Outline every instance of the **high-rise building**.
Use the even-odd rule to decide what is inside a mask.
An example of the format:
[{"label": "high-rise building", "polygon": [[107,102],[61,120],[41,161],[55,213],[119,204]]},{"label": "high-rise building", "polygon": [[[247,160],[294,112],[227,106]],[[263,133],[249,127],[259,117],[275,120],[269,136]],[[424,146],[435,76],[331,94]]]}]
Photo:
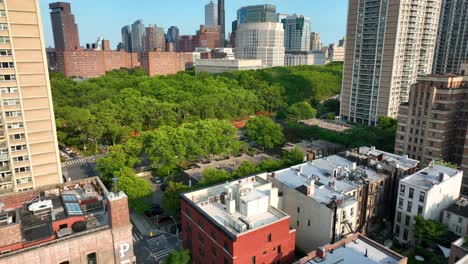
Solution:
[{"label": "high-rise building", "polygon": [[256,5],[252,6],[247,6],[240,8],[237,12],[237,18],[238,24],[253,23],[269,22],[276,23],[278,22],[278,19],[276,11],[276,6],[272,5]]},{"label": "high-rise building", "polygon": [[74,16],[71,12],[71,7],[69,3],[63,2],[57,2],[49,4],[51,18],[52,28],[54,40],[55,49],[58,51],[63,50],[74,50],[80,48],[79,38],[78,33],[78,29]]},{"label": "high-rise building", "polygon": [[346,39],[348,43],[346,46],[343,77],[340,114],[343,120],[363,124],[375,125],[380,116],[396,117],[400,103],[408,101],[410,86],[416,82],[417,75],[431,73],[440,10],[441,0],[429,1],[412,1],[362,0],[349,0],[349,6]]},{"label": "high-rise building", "polygon": [[145,27],[145,26],[142,19],[136,21],[131,25],[132,29],[132,33],[131,37],[132,41],[132,52],[142,52],[145,50],[144,47],[145,32],[146,34]]},{"label": "high-rise building", "polygon": [[218,24],[218,8],[217,4],[213,3],[213,1],[210,1],[210,3],[206,5],[205,6],[205,25],[208,26],[217,26]]},{"label": "high-rise building", "polygon": [[264,66],[270,67],[277,66],[284,66],[285,51],[284,44],[284,32],[283,25],[277,22],[276,11],[276,7],[272,5],[258,5],[256,6],[249,6],[240,8],[237,13],[238,14],[236,36],[235,54],[237,59],[261,59]]},{"label": "high-rise building", "polygon": [[168,28],[167,35],[166,34],[167,42],[169,43],[173,43],[174,49],[174,51],[179,51],[178,47],[179,31],[178,27],[176,26],[172,26]]},{"label": "high-rise building", "polygon": [[284,46],[286,51],[308,51],[310,47],[310,18],[295,14],[291,16],[288,16],[280,21],[283,25],[284,29]]},{"label": "high-rise building", "polygon": [[460,66],[468,56],[468,1],[464,0],[443,0],[442,4],[435,55],[434,60],[433,72],[438,74],[459,73]]},{"label": "high-rise building", "polygon": [[[344,61],[345,53],[345,46],[337,45],[334,43],[332,44],[330,44],[328,50],[329,61],[331,62],[338,61]],[[341,42],[341,39],[340,42],[344,44],[344,42]]]},{"label": "high-rise building", "polygon": [[[399,109],[397,133],[395,143],[395,153],[400,154],[405,154],[413,158],[420,159],[423,164],[428,164],[433,160],[445,160],[461,166],[465,173],[465,176],[468,176],[468,159],[464,159],[464,155],[468,155],[468,141],[466,140],[468,135],[468,105],[464,102],[468,96],[468,70],[465,76],[449,75],[432,75],[420,76],[417,83],[411,87],[410,99],[408,103],[402,104]],[[462,182],[462,192],[468,195],[468,177]]]},{"label": "high-rise building", "polygon": [[125,51],[130,52],[132,52],[132,29],[130,25],[125,25],[127,26],[122,27],[121,31],[122,39],[122,47]]},{"label": "high-rise building", "polygon": [[196,47],[206,47],[210,49],[218,48],[224,46],[219,42],[220,40],[220,36],[219,38],[220,33],[217,26],[212,26],[212,27],[201,25],[199,30],[197,31],[196,40],[197,38]]},{"label": "high-rise building", "polygon": [[218,0],[218,23],[220,36],[220,40],[219,42],[221,47],[224,47],[225,45],[225,7],[224,0]]},{"label": "high-rise building", "polygon": [[[62,182],[61,167],[57,143],[56,130],[46,56],[46,50],[42,33],[43,32],[38,0],[13,0],[0,2],[0,22],[4,29],[0,32],[2,64],[0,71],[2,101],[0,107],[2,114],[2,121],[0,127],[0,194],[10,192],[24,191],[43,186]],[[62,4],[51,4],[54,11],[53,17],[55,22],[62,16],[56,13],[59,9],[70,10],[69,5]],[[68,35],[61,39],[57,38],[57,47],[63,49],[69,46]],[[76,42],[78,38],[70,38]]]},{"label": "high-rise building", "polygon": [[155,25],[150,24],[146,29],[145,40],[145,51],[149,51],[148,52],[157,50],[164,51],[166,50],[166,41],[164,29],[162,27],[158,27]]},{"label": "high-rise building", "polygon": [[311,32],[310,35],[310,50],[313,51],[321,50],[322,46],[320,35],[320,33],[316,32]]}]

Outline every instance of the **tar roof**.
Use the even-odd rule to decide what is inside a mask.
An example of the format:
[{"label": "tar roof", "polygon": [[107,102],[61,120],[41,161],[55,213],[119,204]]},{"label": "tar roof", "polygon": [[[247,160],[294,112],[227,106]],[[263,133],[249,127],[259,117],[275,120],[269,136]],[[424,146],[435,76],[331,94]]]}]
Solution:
[{"label": "tar roof", "polygon": [[403,156],[383,151],[376,149],[373,147],[361,147],[360,146],[359,151],[360,154],[371,155],[377,156],[382,154],[385,156],[385,160],[398,164],[399,167],[404,169],[406,170],[415,167],[419,164],[419,161],[406,157],[408,156]]},{"label": "tar roof", "polygon": [[[439,184],[444,181],[451,177],[455,176],[461,172],[458,170],[443,166],[435,164],[423,169],[401,180],[401,182],[409,184],[423,190],[429,190],[435,185]],[[448,177],[443,177],[443,180],[441,182],[441,174],[442,174]]]},{"label": "tar roof", "polygon": [[467,199],[462,197],[463,198],[461,198],[447,208],[446,211],[456,214],[463,217],[468,218],[468,201]]}]

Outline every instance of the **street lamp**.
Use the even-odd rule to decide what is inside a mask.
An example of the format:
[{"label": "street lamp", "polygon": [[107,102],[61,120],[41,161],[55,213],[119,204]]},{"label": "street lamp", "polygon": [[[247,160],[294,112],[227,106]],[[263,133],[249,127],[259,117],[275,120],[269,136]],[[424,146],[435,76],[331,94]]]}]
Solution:
[{"label": "street lamp", "polygon": [[174,221],[176,232],[177,241],[179,241],[178,230],[177,223],[174,217],[172,216],[169,217]]}]

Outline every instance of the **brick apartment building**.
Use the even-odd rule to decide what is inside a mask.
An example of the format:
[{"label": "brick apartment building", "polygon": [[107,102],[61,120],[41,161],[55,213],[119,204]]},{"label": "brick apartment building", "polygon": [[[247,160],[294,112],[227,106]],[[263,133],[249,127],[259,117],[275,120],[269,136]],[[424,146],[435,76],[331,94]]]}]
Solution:
[{"label": "brick apartment building", "polygon": [[128,264],[135,263],[133,252],[132,227],[129,217],[127,197],[123,192],[116,193],[108,192],[97,176],[78,181],[44,187],[27,192],[11,194],[0,196],[0,264],[10,264],[33,263],[41,264],[90,263],[113,263]]},{"label": "brick apartment building", "polygon": [[395,153],[408,155],[413,158],[420,160],[422,164],[426,165],[433,160],[445,160],[461,166],[465,173],[465,177],[462,186],[462,192],[468,195],[468,149],[468,100],[468,64],[463,64],[459,75],[440,75],[434,74],[419,77],[418,82],[412,86],[409,103],[402,104],[399,109],[398,124],[395,146]]},{"label": "brick apartment building", "polygon": [[204,263],[292,263],[294,259],[295,238],[296,230],[290,228],[290,216],[278,209],[278,188],[272,188],[272,184],[261,178],[255,176],[251,176],[228,183],[218,185],[187,193],[181,195],[182,228],[183,246],[191,251],[193,264]]},{"label": "brick apartment building", "polygon": [[179,53],[173,52],[165,52],[156,51],[152,52],[146,52],[140,53],[140,62],[141,66],[146,72],[148,76],[163,75],[174,74],[178,72],[193,68],[193,56],[190,54]]},{"label": "brick apartment building", "polygon": [[210,26],[200,25],[200,29],[198,30],[196,35],[184,35],[179,37],[178,42],[178,52],[191,52],[195,51],[195,48],[200,47],[205,47],[210,49],[214,49],[220,47],[220,34],[218,30],[217,26]]}]

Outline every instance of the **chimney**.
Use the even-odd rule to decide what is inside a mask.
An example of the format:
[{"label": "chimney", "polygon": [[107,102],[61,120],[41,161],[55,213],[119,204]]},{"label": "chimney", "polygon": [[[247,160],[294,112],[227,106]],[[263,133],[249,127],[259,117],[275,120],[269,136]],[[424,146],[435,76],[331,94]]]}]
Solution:
[{"label": "chimney", "polygon": [[315,187],[315,181],[311,176],[309,179],[309,185],[307,191],[307,195],[311,197],[314,197]]},{"label": "chimney", "polygon": [[325,259],[326,255],[326,249],[324,247],[320,247],[318,248],[317,248],[316,252],[316,256],[322,259]]},{"label": "chimney", "polygon": [[370,150],[373,151],[377,150],[376,149],[376,147],[375,146],[371,146]]},{"label": "chimney", "polygon": [[104,40],[103,38],[102,43],[102,50],[107,51],[111,50],[110,45],[110,41],[108,40]]}]

